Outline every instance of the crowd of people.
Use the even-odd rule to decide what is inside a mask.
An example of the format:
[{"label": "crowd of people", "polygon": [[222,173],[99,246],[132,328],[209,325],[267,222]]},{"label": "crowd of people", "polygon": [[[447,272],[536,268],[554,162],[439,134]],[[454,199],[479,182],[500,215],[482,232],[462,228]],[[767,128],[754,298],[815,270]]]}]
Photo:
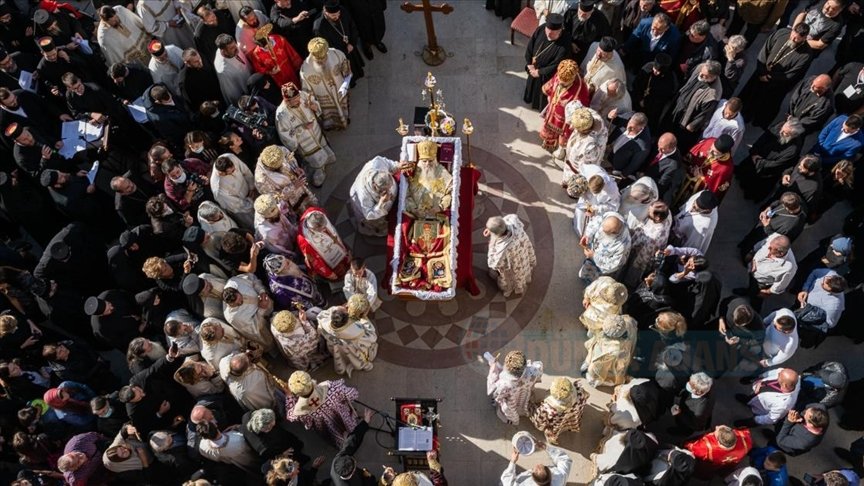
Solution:
[{"label": "crowd of people", "polygon": [[[854,327],[862,275],[860,265],[861,211],[847,214],[839,234],[809,234],[820,243],[812,253],[795,256],[791,245],[836,204],[860,207],[855,183],[864,139],[861,129],[864,110],[863,4],[856,0],[784,1],[612,0],[538,0],[533,5],[539,24],[525,48],[525,102],[541,112],[540,141],[561,171],[561,190],[576,201],[573,224],[583,255],[579,276],[585,284],[580,320],[587,330],[587,356],[580,369],[585,379],[558,378],[542,403],[532,400],[532,390],[543,374],[543,363],[529,360],[520,350],[508,353],[503,366],[491,362],[488,391],[495,399],[501,420],[517,425],[521,415],[544,433],[552,465],[515,475],[516,449],[501,484],[565,484],[572,461],[554,445],[562,432],[579,430],[587,388],[614,387],[601,442],[592,457],[594,485],[682,485],[701,480],[748,486],[790,484],[787,462],[818,447],[830,426],[829,409],[843,402],[850,380],[842,356],[821,363],[806,354],[843,326]],[[743,268],[723,268],[747,276],[748,286],[725,290],[707,256],[718,221],[718,209],[734,185],[760,208],[738,246]],[[837,450],[836,469],[806,475],[804,483],[821,485],[858,485],[862,471],[861,440]],[[748,392],[734,395],[740,406],[726,423],[714,416],[715,397],[735,391],[738,379]],[[504,18],[518,15],[519,4],[502,0],[486,4]],[[766,447],[753,447],[757,427],[769,434]],[[849,391],[846,423],[860,393]],[[806,369],[789,367],[791,357],[809,363]],[[755,54],[755,69],[747,70],[747,48]],[[666,416],[675,426],[660,428]],[[733,218],[749,218],[737,210]]]}]

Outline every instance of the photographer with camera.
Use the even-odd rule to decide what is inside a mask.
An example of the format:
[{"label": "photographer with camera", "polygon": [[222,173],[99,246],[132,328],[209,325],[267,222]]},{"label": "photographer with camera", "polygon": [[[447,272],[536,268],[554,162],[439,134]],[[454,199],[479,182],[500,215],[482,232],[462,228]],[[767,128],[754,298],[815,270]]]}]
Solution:
[{"label": "photographer with camera", "polygon": [[161,162],[161,170],[166,177],[164,181],[165,194],[176,207],[182,211],[197,212],[198,205],[206,200],[214,200],[209,187],[209,169],[205,163],[197,159],[187,159],[180,162],[172,158]]},{"label": "photographer with camera", "polygon": [[253,148],[256,154],[265,147],[276,142],[275,116],[276,106],[254,92],[250,95],[244,95],[239,98],[236,104],[228,106],[223,117],[229,128],[239,134],[249,146]]}]

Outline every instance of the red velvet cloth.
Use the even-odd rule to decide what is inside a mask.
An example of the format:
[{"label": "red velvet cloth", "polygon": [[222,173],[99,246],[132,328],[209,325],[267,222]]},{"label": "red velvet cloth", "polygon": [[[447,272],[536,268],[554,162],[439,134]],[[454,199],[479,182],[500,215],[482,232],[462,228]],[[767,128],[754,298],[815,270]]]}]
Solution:
[{"label": "red velvet cloth", "polygon": [[[477,285],[473,270],[473,250],[472,243],[474,202],[481,174],[476,168],[463,167],[460,172],[461,182],[459,194],[459,240],[457,248],[457,263],[455,288],[465,288],[472,295],[478,295],[480,291]],[[387,240],[387,265],[385,275],[385,287],[389,293],[391,288],[392,268],[390,263],[392,259],[395,242],[397,211],[391,211],[389,218],[389,228]],[[403,258],[410,242],[406,237],[411,221],[403,219],[402,226],[399,230],[402,234],[402,247]],[[401,173],[397,173],[397,181],[401,177]]]}]

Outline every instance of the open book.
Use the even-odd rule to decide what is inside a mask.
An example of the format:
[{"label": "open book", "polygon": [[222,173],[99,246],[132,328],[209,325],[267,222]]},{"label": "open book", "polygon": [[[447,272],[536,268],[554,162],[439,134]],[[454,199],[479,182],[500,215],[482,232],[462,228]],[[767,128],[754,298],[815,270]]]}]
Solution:
[{"label": "open book", "polygon": [[431,427],[419,427],[415,428],[407,427],[399,427],[398,434],[398,449],[401,451],[428,451],[433,449],[433,431]]}]

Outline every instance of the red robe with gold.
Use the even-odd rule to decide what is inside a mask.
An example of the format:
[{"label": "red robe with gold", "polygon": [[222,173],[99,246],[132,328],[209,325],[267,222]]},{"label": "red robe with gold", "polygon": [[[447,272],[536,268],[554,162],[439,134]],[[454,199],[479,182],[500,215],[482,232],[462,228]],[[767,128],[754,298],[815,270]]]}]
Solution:
[{"label": "red robe with gold", "polygon": [[559,83],[557,73],[548,82],[543,85],[542,90],[548,99],[548,104],[543,113],[544,121],[540,130],[540,136],[543,141],[543,146],[546,150],[553,151],[559,146],[565,146],[572,129],[566,124],[565,107],[570,101],[578,100],[586,107],[590,106],[590,99],[588,87],[580,76],[570,87],[563,89]]},{"label": "red robe with gold", "polygon": [[700,477],[710,477],[734,468],[748,453],[752,447],[752,441],[749,429],[733,429],[737,439],[735,446],[730,449],[726,449],[719,444],[713,432],[708,433],[696,440],[685,444],[684,447],[694,455],[697,461],[696,475]]},{"label": "red robe with gold", "polygon": [[[731,185],[734,174],[734,162],[730,155],[724,160],[709,158],[708,154],[717,138],[708,138],[699,142],[689,151],[688,180],[685,186],[691,187],[690,195],[702,190],[709,190],[714,193],[718,200],[722,200]],[[696,177],[701,170],[701,179],[692,182],[690,178]]]},{"label": "red robe with gold", "polygon": [[325,212],[320,208],[312,206],[307,209],[300,218],[299,231],[297,238],[297,246],[303,256],[310,274],[319,276],[330,281],[342,280],[349,267],[351,255],[349,250],[342,241],[333,225],[329,221],[323,231],[311,232],[306,226],[305,221],[312,212]]},{"label": "red robe with gold", "polygon": [[257,44],[247,57],[251,62],[255,72],[270,75],[279,87],[291,81],[300,89],[301,85],[298,73],[303,61],[297,52],[284,37],[272,33],[269,37],[272,51]]}]

